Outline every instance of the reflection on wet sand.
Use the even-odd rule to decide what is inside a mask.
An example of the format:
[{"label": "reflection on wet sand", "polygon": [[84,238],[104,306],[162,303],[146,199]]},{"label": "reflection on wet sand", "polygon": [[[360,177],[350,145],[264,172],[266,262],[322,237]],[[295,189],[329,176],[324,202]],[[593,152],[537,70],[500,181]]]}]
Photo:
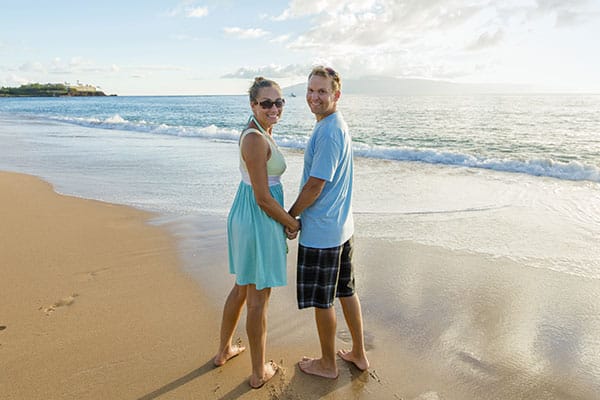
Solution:
[{"label": "reflection on wet sand", "polygon": [[409,388],[408,398],[425,393],[435,393],[441,398],[480,399],[595,399],[600,390],[600,343],[593,332],[600,332],[600,306],[596,300],[600,292],[599,281],[519,265],[509,260],[457,252],[405,242],[357,241],[361,243],[358,253],[362,262],[370,265],[358,279],[367,281],[362,289],[366,311],[371,321],[375,319],[383,327],[378,334],[378,343],[387,343],[386,350],[389,359],[412,360],[414,369],[419,371],[419,377],[397,373],[396,377],[404,388]]}]

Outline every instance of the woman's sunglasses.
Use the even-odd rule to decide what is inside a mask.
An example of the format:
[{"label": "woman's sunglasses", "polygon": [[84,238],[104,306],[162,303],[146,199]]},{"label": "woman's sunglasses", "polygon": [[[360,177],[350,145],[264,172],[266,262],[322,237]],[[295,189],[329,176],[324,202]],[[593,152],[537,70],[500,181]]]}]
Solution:
[{"label": "woman's sunglasses", "polygon": [[282,109],[285,104],[285,99],[281,98],[283,99],[276,99],[275,101],[267,100],[258,103],[262,108],[266,110],[271,109],[274,104],[278,109]]}]

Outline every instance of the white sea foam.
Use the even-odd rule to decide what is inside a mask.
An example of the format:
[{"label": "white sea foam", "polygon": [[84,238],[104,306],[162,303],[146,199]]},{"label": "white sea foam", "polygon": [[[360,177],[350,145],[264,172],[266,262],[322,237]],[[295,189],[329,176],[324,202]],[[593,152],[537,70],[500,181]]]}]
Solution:
[{"label": "white sea foam", "polygon": [[450,152],[381,146],[369,146],[355,142],[355,154],[359,156],[400,161],[414,161],[435,164],[451,165],[474,168],[484,168],[504,172],[523,173],[535,176],[543,176],[568,180],[588,180],[600,183],[600,167],[593,165],[589,165],[576,161],[564,162],[556,161],[550,158],[525,160],[505,159],[477,157],[467,154],[454,153]]},{"label": "white sea foam", "polygon": [[49,117],[53,120],[77,125],[87,127],[91,127],[103,129],[113,129],[154,134],[180,136],[219,140],[237,140],[240,132],[234,129],[220,128],[214,125],[202,127],[174,126],[162,123],[158,124],[146,122],[145,120],[135,121],[129,121],[116,114],[106,119],[90,118],[68,117]]},{"label": "white sea foam", "polygon": [[[550,158],[539,158],[526,160],[477,157],[472,155],[445,151],[427,150],[421,150],[404,147],[369,145],[354,141],[355,154],[362,157],[400,161],[411,161],[474,168],[482,168],[504,172],[521,173],[536,176],[542,176],[568,180],[587,180],[600,183],[600,168],[595,165],[591,165],[576,161],[563,162],[554,160]],[[212,140],[238,141],[240,130],[218,127],[213,124],[204,127],[188,126],[174,126],[166,124],[155,124],[144,121],[129,121],[116,114],[106,119],[66,117],[53,117],[51,119],[83,126],[107,129],[116,129],[154,134],[195,137]],[[301,135],[295,136],[291,135],[275,134],[275,138],[281,147],[303,149],[308,141],[308,137]]]}]

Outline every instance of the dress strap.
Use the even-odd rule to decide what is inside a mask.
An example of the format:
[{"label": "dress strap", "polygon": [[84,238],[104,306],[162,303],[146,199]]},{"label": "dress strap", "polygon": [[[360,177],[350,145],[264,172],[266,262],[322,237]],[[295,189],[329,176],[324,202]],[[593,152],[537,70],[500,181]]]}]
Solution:
[{"label": "dress strap", "polygon": [[252,115],[249,120],[248,123],[252,122],[257,126],[259,131],[266,136],[269,136],[266,131],[261,125],[255,117],[256,116]]},{"label": "dress strap", "polygon": [[247,129],[243,131],[240,137],[239,142],[240,145],[245,136],[250,133],[256,133],[260,135],[263,135],[263,133],[258,130],[254,128],[247,128]]}]

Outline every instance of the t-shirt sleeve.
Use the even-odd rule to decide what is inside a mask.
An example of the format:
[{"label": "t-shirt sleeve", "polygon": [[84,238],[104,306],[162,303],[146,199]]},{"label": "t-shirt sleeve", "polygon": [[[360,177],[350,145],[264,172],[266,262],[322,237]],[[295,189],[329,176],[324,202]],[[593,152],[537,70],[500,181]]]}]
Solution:
[{"label": "t-shirt sleeve", "polygon": [[340,161],[340,157],[343,143],[342,142],[342,132],[337,129],[325,132],[316,137],[312,165],[310,172],[310,176],[330,182],[332,181]]}]

